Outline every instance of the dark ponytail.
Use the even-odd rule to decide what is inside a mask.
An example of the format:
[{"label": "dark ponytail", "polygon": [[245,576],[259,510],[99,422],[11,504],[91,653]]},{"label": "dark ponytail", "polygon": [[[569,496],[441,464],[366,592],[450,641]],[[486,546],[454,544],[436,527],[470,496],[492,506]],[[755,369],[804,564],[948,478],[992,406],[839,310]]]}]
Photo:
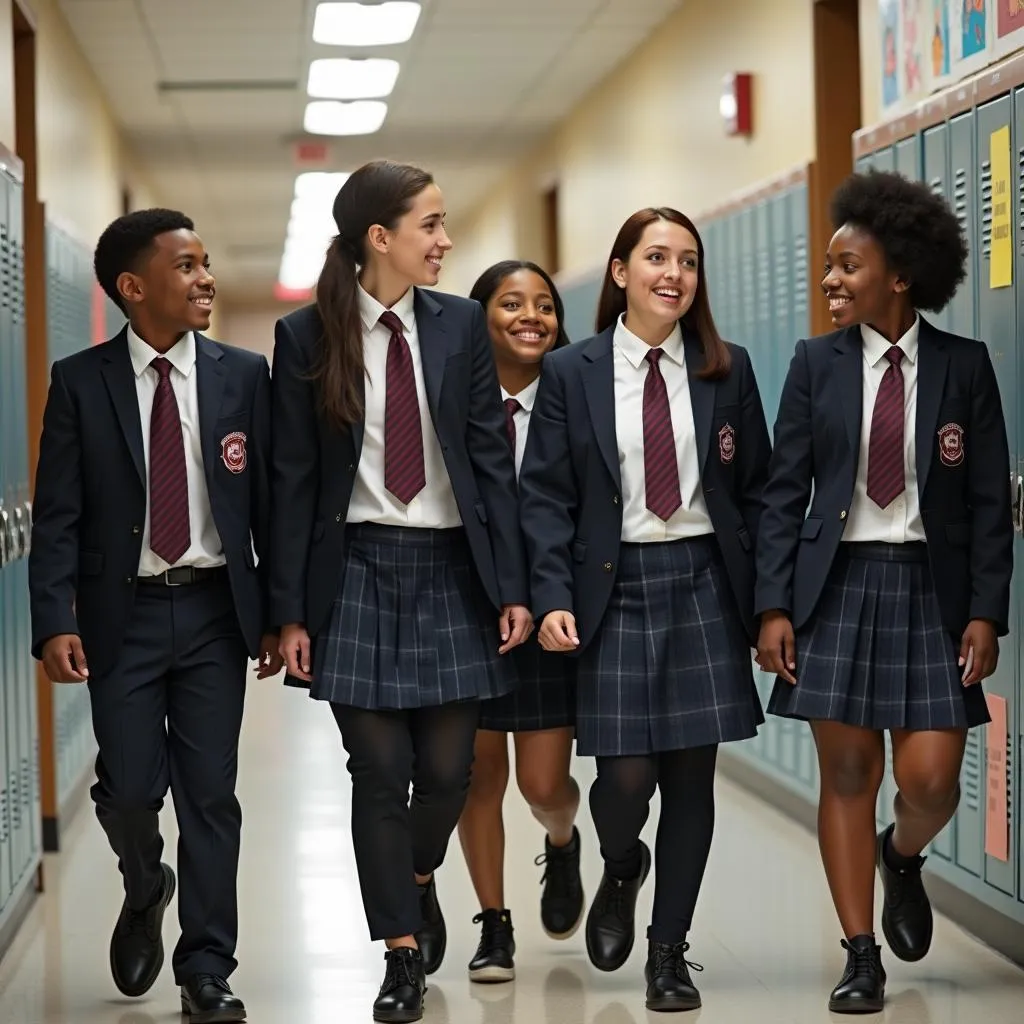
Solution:
[{"label": "dark ponytail", "polygon": [[376,160],[358,169],[345,181],[334,202],[333,215],[338,231],[328,250],[316,289],[316,303],[322,324],[321,351],[315,372],[323,414],[339,429],[361,419],[364,413],[364,388],[363,332],[358,299],[358,268],[365,265],[368,230],[375,224],[394,230],[400,218],[411,209],[414,198],[434,181],[432,176],[419,168]]}]

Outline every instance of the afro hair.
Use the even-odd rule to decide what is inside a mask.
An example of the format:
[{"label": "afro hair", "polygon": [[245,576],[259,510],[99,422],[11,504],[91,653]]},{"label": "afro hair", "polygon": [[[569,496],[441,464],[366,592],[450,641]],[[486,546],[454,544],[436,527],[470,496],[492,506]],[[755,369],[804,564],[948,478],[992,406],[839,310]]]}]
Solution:
[{"label": "afro hair", "polygon": [[909,297],[914,309],[939,312],[950,302],[966,275],[968,248],[960,223],[946,200],[932,191],[926,184],[910,180],[896,173],[873,170],[851,175],[838,187],[831,200],[831,219],[836,230],[848,224],[864,230],[880,244],[889,267],[909,283]]},{"label": "afro hair", "polygon": [[127,310],[117,288],[117,280],[122,273],[136,271],[142,257],[152,248],[155,238],[165,233],[181,230],[194,230],[194,222],[181,212],[162,208],[153,208],[130,213],[117,219],[106,228],[98,241],[94,256],[94,268],[97,280],[110,299],[127,315]]}]

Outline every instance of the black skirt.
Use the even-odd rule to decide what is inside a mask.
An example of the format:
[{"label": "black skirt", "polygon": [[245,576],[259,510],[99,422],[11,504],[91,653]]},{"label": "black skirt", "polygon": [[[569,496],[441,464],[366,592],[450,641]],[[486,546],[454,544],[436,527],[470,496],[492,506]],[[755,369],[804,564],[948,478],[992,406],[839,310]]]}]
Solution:
[{"label": "black skirt", "polygon": [[481,704],[479,728],[503,732],[521,732],[570,727],[575,724],[575,679],[576,661],[563,654],[543,651],[534,633],[526,642],[502,657],[512,659],[519,681],[513,692]]},{"label": "black skirt", "polygon": [[365,524],[347,526],[343,574],[328,625],[316,638],[310,691],[313,698],[366,709],[407,709],[499,696],[510,691],[517,682],[513,666],[496,652],[500,644],[497,613],[480,582],[463,529],[435,530]]},{"label": "black skirt", "polygon": [[683,541],[622,545],[617,576],[605,615],[593,642],[580,654],[577,684],[577,749],[579,754],[599,756],[642,755],[745,739],[754,736],[764,717],[753,679],[751,647],[737,610],[717,542],[712,536]]},{"label": "black skirt", "polygon": [[804,720],[830,720],[876,730],[896,729],[925,730],[974,727],[990,720],[982,685],[962,686],[958,663],[960,641],[944,628],[932,581],[926,544],[842,544],[811,620],[796,633],[796,686],[777,678],[769,704],[769,713]]}]

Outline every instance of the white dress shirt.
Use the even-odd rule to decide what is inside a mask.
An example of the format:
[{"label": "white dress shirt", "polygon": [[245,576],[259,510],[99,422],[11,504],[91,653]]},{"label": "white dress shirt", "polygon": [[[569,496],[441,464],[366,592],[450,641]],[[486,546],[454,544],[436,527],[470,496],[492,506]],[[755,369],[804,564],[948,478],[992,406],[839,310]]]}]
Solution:
[{"label": "white dress shirt", "polygon": [[843,536],[845,542],[875,542],[898,543],[923,542],[926,538],[920,510],[916,470],[916,416],[920,318],[915,318],[914,324],[897,343],[904,353],[900,366],[904,382],[904,458],[905,490],[884,509],[880,509],[867,495],[867,480],[871,421],[878,390],[885,372],[891,364],[885,356],[890,346],[889,341],[868,325],[861,325],[863,360],[862,424],[857,472],[853,497]]},{"label": "white dress shirt", "polygon": [[627,328],[621,316],[614,332],[614,370],[615,418],[623,503],[622,541],[628,543],[663,542],[704,536],[714,532],[703,495],[699,469],[692,408],[682,335],[678,323],[661,347],[663,355],[658,365],[666,386],[672,420],[682,504],[666,523],[646,508],[643,430],[643,391],[650,365],[645,358],[651,347]]},{"label": "white dress shirt", "polygon": [[514,454],[517,479],[520,471],[525,449],[531,415],[539,384],[539,376],[514,396],[501,387],[502,400],[506,401],[511,398],[519,401],[520,407],[515,413],[513,417],[516,433],[515,450]]},{"label": "white dress shirt", "polygon": [[[214,567],[226,564],[221,539],[214,523],[205,476],[199,413],[196,361],[196,345],[194,335],[188,331],[164,356],[171,364],[170,381],[174,392],[181,424],[187,476],[190,534],[191,544],[174,566]],[[161,355],[137,335],[129,324],[127,331],[127,340],[136,382],[146,468],[147,498],[142,547],[138,575],[157,575],[172,567],[150,549],[149,465],[151,413],[160,376],[151,363]]]},{"label": "white dress shirt", "polygon": [[378,321],[386,308],[359,285],[358,290],[359,308],[363,326],[363,350],[366,373],[364,437],[347,516],[348,523],[370,522],[383,525],[438,529],[458,527],[462,522],[427,402],[418,332],[414,311],[415,292],[412,288],[391,308],[402,323],[412,358],[424,446],[425,486],[406,506],[385,489],[384,434],[387,354],[392,332]]}]

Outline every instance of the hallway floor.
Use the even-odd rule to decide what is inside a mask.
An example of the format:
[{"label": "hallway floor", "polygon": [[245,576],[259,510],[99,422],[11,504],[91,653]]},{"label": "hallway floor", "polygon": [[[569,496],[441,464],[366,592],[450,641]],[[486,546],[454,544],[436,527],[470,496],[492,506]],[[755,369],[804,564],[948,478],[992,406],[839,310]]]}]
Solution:
[{"label": "hallway floor", "polygon": [[[587,963],[582,929],[565,944],[546,939],[539,924],[540,870],[532,862],[543,846],[542,835],[517,793],[510,792],[506,806],[508,895],[517,931],[517,981],[499,986],[470,985],[465,968],[479,938],[471,919],[477,909],[456,838],[437,882],[449,929],[448,955],[426,994],[426,1024],[695,1024],[807,1024],[840,1019],[827,1013],[827,996],[845,961],[814,838],[724,779],[718,781],[718,827],[689,954],[706,969],[695,976],[705,1008],[689,1015],[650,1014],[644,1009],[644,942],[638,941],[629,963],[616,974],[601,974]],[[368,943],[349,838],[349,787],[340,740],[327,709],[274,682],[251,684],[243,745],[240,790],[244,816],[239,969],[230,981],[248,1006],[250,1024],[368,1024],[383,968],[383,948]],[[106,949],[121,900],[118,872],[88,806],[74,818],[62,855],[46,860],[47,894],[39,900],[0,967],[0,1024],[170,1024],[181,1019],[169,965],[146,999],[121,999],[109,976]],[[1020,1024],[1024,1019],[1024,973],[940,917],[931,954],[920,964],[902,964],[884,950],[889,1003],[881,1019],[891,1024]],[[580,822],[587,899],[596,891],[601,869],[593,828],[586,813]],[[654,887],[647,881],[638,908],[638,937],[643,935]],[[173,911],[164,921],[168,958],[177,933]],[[167,858],[174,863],[173,816],[166,811]],[[590,761],[579,761],[576,775],[585,788],[593,778]]]}]

